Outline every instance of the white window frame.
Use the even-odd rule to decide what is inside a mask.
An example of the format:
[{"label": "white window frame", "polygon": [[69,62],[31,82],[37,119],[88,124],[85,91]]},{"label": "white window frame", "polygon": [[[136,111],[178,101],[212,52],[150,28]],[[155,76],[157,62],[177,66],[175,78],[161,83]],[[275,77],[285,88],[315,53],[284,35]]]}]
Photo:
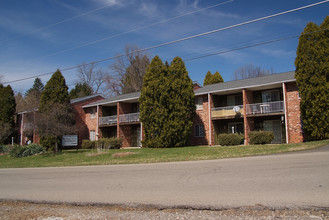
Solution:
[{"label": "white window frame", "polygon": [[200,124],[202,125],[195,125],[195,137],[205,137],[205,134],[204,125]]},{"label": "white window frame", "polygon": [[90,118],[92,119],[96,118],[96,109],[94,108],[92,108],[90,114]]},{"label": "white window frame", "polygon": [[96,134],[95,130],[90,130],[90,141],[95,141],[96,139]]},{"label": "white window frame", "polygon": [[195,97],[195,102],[196,110],[203,110],[203,97],[201,96],[197,97]]}]

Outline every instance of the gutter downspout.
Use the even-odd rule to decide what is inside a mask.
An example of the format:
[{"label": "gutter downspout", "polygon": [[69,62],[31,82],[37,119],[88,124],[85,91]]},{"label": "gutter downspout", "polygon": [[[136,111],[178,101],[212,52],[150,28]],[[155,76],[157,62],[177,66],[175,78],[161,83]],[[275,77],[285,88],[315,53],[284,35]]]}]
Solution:
[{"label": "gutter downspout", "polygon": [[288,145],[289,141],[289,138],[288,125],[287,111],[287,107],[286,92],[286,88],[285,83],[282,83],[283,90],[284,102],[285,119],[285,123],[286,135],[286,142]]},{"label": "gutter downspout", "polygon": [[98,140],[99,134],[99,105],[97,105],[97,111],[96,109],[97,113],[97,124],[96,127],[97,125],[96,130],[96,140]]},{"label": "gutter downspout", "polygon": [[210,105],[211,97],[209,92],[208,95],[208,110],[209,126],[209,146],[212,146],[212,131],[211,126],[212,128],[211,123],[211,103]]},{"label": "gutter downspout", "polygon": [[23,125],[24,121],[24,113],[20,114],[22,115],[21,122],[20,131],[21,129],[21,134],[20,137],[21,135],[20,141],[20,145],[23,145],[23,127],[24,123]]}]

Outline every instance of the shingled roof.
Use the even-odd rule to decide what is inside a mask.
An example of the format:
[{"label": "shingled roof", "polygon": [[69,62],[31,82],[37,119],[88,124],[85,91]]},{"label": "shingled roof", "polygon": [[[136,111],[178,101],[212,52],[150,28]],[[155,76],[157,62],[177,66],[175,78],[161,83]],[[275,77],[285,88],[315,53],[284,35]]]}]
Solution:
[{"label": "shingled roof", "polygon": [[[241,89],[245,89],[255,87],[268,85],[281,83],[288,82],[292,82],[296,81],[294,77],[295,73],[294,70],[290,72],[280,73],[278,74],[274,74],[258,77],[240,80],[230,81],[227,82],[208,85],[194,91],[196,95],[201,95],[216,92],[227,91]],[[104,104],[108,104],[115,103],[119,101],[127,101],[137,99],[140,97],[140,92],[133,93],[125,94],[109,98],[99,101],[83,106],[85,108]]]},{"label": "shingled roof", "polygon": [[277,74],[273,74],[259,77],[245,79],[241,80],[229,81],[227,82],[208,85],[195,91],[195,95],[200,95],[215,92],[227,91],[232,90],[241,89],[245,89],[253,87],[261,86],[280,83],[287,82],[291,82],[295,81],[295,77],[294,79],[295,72],[293,71],[289,72],[281,73]]}]

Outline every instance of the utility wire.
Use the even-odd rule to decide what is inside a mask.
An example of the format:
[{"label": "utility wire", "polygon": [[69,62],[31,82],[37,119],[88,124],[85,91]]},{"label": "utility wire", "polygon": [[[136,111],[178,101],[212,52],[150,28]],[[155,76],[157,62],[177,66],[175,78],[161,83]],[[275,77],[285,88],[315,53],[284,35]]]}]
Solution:
[{"label": "utility wire", "polygon": [[[245,49],[259,46],[273,43],[277,42],[292,39],[301,36],[309,35],[320,32],[324,31],[329,30],[329,28],[325,29],[322,29],[317,31],[305,33],[300,35],[298,34],[280,38],[253,44],[248,45],[231,49],[220,51],[215,52],[198,56],[190,58],[183,58],[183,62],[187,62],[212,56],[227,53]],[[117,77],[120,75],[114,75],[111,77]],[[71,84],[67,86],[72,86],[76,84]],[[161,66],[156,66],[152,68],[160,67]],[[107,72],[110,73],[116,73],[114,72]]]},{"label": "utility wire", "polygon": [[100,39],[89,42],[86,43],[78,46],[73,47],[53,53],[39,57],[35,58],[36,59],[40,59],[56,55],[71,51],[77,49],[88,46],[92,45],[117,37],[130,33],[142,30],[159,24],[163,23],[193,14],[209,9],[235,1],[233,0],[229,0],[224,2],[223,2],[213,5],[203,8],[193,11],[180,15],[166,19],[153,23],[135,28],[130,30],[126,31],[113,35]]},{"label": "utility wire", "polygon": [[71,17],[55,23],[53,24],[48,25],[34,30],[29,32],[24,33],[13,38],[2,40],[1,39],[0,43],[7,42],[13,40],[18,39],[24,36],[30,35],[30,34],[38,32],[42,30],[48,29],[50,28],[58,25],[78,18],[101,10],[114,4],[115,3],[109,3],[111,4],[106,4],[106,5],[99,8],[93,9],[95,10],[88,11],[84,13]]},{"label": "utility wire", "polygon": [[[226,30],[241,26],[271,18],[282,15],[294,12],[300,10],[308,8],[325,3],[329,2],[329,0],[325,0],[320,2],[308,5],[290,10],[263,17],[256,19],[244,22],[226,27],[217,29],[199,34],[187,37],[172,41],[160,44],[142,49],[128,53],[129,54],[146,51],[149,50],[161,47],[180,42],[207,35]],[[113,59],[122,57],[126,55],[127,54],[118,54],[120,55],[113,56],[99,60],[94,61],[87,63],[82,64],[75,66],[60,69],[60,71],[65,71],[77,68],[83,66],[102,62]],[[21,81],[47,75],[54,73],[52,72],[50,73],[46,73],[33,76],[19,79],[10,81],[3,83],[6,84]]]}]

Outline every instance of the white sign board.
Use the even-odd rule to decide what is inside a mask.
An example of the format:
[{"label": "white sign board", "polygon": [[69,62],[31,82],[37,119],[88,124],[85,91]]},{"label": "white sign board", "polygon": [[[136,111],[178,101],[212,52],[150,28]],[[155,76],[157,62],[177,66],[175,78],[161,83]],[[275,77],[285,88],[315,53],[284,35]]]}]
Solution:
[{"label": "white sign board", "polygon": [[62,138],[62,146],[77,146],[78,144],[78,135],[63,135]]}]

